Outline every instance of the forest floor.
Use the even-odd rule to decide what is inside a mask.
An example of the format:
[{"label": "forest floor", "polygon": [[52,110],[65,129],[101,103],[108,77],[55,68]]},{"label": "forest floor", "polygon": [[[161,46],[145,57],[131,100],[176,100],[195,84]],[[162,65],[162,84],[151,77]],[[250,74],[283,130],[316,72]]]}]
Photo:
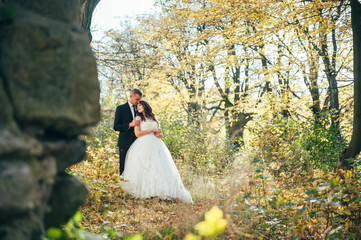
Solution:
[{"label": "forest floor", "polygon": [[[195,233],[194,225],[204,219],[204,213],[210,210],[213,206],[217,206],[227,212],[229,211],[229,206],[233,203],[240,192],[248,188],[248,175],[250,171],[250,167],[244,165],[240,168],[234,169],[225,176],[211,177],[208,175],[195,175],[185,168],[180,170],[185,187],[190,191],[193,199],[193,204],[185,203],[179,201],[163,200],[158,198],[142,199],[136,198],[122,190],[116,176],[117,162],[107,166],[107,174],[100,174],[93,171],[84,171],[84,169],[98,169],[89,167],[90,162],[84,162],[82,166],[77,166],[76,169],[81,171],[81,178],[84,178],[90,188],[90,194],[85,204],[80,210],[83,217],[83,227],[94,233],[104,233],[119,236],[114,239],[123,239],[138,233],[142,234],[144,239],[183,239],[187,234],[191,232]],[[228,237],[223,239],[233,239],[228,234]]]},{"label": "forest floor", "polygon": [[[361,186],[359,178],[351,171],[339,170],[335,172],[326,172],[312,168],[302,173],[295,171],[283,172],[273,177],[267,170],[272,168],[271,164],[266,164],[255,158],[250,162],[250,156],[245,156],[231,167],[223,170],[222,174],[208,173],[202,169],[193,169],[182,164],[177,165],[185,186],[189,191],[193,199],[193,204],[156,198],[144,199],[138,199],[123,191],[120,186],[117,160],[110,161],[108,157],[98,153],[96,158],[90,158],[70,168],[69,172],[80,178],[89,188],[90,195],[80,210],[82,217],[82,225],[84,229],[103,237],[97,239],[134,240],[139,239],[150,240],[161,239],[184,240],[188,233],[199,234],[193,227],[198,223],[204,220],[204,214],[215,206],[222,210],[227,223],[224,232],[217,235],[215,239],[349,239],[360,239],[361,234],[360,213]],[[140,234],[143,238],[131,238]]]}]

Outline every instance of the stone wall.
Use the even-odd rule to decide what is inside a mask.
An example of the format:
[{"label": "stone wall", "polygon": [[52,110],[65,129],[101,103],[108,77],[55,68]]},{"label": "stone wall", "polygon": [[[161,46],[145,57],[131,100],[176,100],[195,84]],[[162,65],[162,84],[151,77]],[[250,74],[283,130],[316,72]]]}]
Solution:
[{"label": "stone wall", "polygon": [[100,117],[99,90],[95,60],[89,44],[88,35],[78,26],[79,9],[77,0],[0,0],[0,240],[17,240],[38,239],[49,226],[58,226],[66,222],[83,202],[87,195],[86,187],[65,171],[66,168],[82,160],[85,153],[85,143],[79,139],[79,135],[86,134],[91,126],[98,122]]}]

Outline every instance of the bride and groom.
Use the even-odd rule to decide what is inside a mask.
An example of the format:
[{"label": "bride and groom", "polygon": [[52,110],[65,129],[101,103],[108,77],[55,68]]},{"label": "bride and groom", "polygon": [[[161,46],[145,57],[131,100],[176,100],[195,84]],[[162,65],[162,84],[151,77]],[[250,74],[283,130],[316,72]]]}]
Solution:
[{"label": "bride and groom", "polygon": [[185,188],[183,184],[179,173],[171,155],[167,147],[162,140],[163,136],[160,129],[159,123],[155,117],[150,106],[146,101],[142,100],[142,91],[134,87],[130,93],[128,102],[116,108],[114,124],[114,130],[119,132],[118,142],[119,152],[119,170],[121,177],[128,181],[121,183],[122,188],[126,191],[140,198],[159,197],[163,199],[178,199],[187,202],[193,202],[190,194]]}]

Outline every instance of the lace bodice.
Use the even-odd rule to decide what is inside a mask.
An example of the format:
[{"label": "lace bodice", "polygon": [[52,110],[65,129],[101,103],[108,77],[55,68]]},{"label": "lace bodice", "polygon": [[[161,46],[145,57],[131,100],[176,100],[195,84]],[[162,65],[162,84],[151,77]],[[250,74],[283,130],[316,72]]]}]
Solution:
[{"label": "lace bodice", "polygon": [[146,118],[146,120],[145,121],[141,121],[140,124],[140,130],[146,130],[154,128],[157,128],[158,126],[157,122],[151,119]]}]

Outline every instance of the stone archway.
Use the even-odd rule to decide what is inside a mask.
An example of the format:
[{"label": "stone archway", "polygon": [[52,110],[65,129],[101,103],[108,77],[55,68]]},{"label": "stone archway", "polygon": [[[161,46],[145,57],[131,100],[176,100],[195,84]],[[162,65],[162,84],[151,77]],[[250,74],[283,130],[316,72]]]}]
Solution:
[{"label": "stone archway", "polygon": [[88,34],[90,40],[92,40],[92,36],[90,30],[90,29],[92,18],[93,13],[100,0],[78,0],[78,3],[80,7],[80,14],[79,21],[81,26]]},{"label": "stone archway", "polygon": [[99,87],[95,60],[89,44],[89,38],[82,28],[89,32],[92,12],[99,0],[86,1],[82,0],[0,0],[0,172],[0,239],[9,240],[19,239],[23,240],[40,238],[47,227],[63,224],[70,218],[87,197],[87,188],[65,172],[66,168],[82,160],[85,153],[85,143],[77,137],[87,132],[89,128],[100,120]]}]

